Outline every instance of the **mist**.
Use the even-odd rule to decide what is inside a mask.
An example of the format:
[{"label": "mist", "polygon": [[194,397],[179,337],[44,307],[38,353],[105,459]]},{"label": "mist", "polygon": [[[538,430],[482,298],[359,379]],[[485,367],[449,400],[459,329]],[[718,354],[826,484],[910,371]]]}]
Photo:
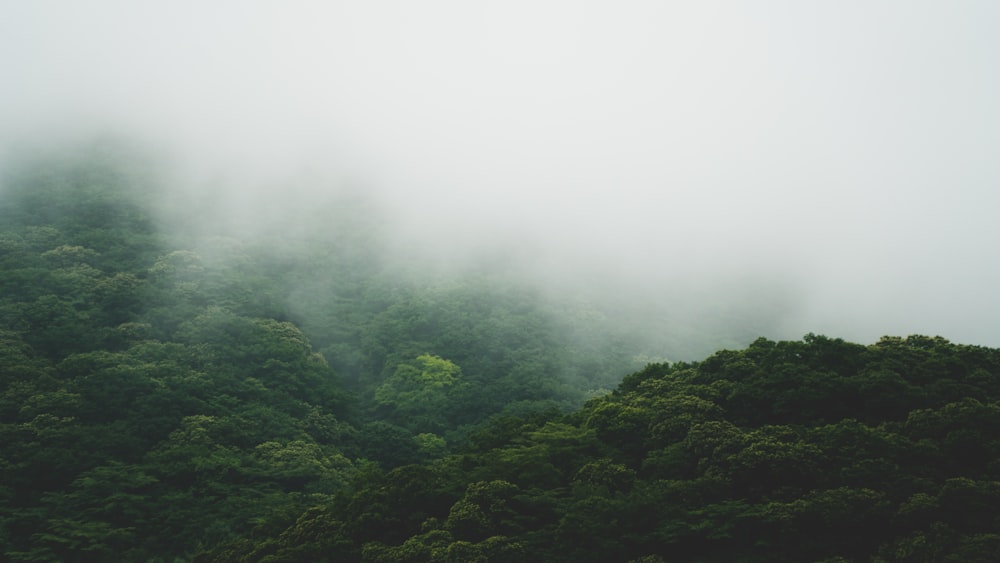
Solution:
[{"label": "mist", "polygon": [[211,220],[249,235],[269,229],[324,229],[321,204],[349,192],[374,203],[391,256],[415,256],[447,272],[495,266],[554,293],[579,292],[657,330],[702,318],[710,338],[797,338],[810,331],[867,343],[885,334],[936,334],[963,343],[1000,346],[1000,267],[997,262],[1000,198],[1000,68],[996,64],[1000,10],[994,2],[568,2],[175,2],[159,4],[101,0],[7,3],[0,18],[0,68],[5,69],[0,102],[0,140],[12,156],[18,149],[113,133],[160,151],[179,202],[213,200]]}]

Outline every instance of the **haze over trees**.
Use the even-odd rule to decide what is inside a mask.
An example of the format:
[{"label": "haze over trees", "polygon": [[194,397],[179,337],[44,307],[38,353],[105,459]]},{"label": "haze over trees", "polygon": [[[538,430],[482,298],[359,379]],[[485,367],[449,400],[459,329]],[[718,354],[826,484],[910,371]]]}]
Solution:
[{"label": "haze over trees", "polygon": [[218,233],[237,240],[312,230],[311,238],[343,239],[353,228],[332,236],[311,225],[344,225],[346,218],[325,219],[348,191],[379,210],[379,240],[402,252],[418,248],[414,269],[491,264],[519,279],[542,278],[557,295],[574,281],[589,301],[615,302],[624,319],[643,321],[657,355],[695,361],[722,347],[743,347],[759,334],[786,340],[813,331],[871,343],[884,334],[944,334],[971,344],[999,346],[1000,270],[988,259],[1000,234],[993,210],[1000,207],[1000,168],[994,155],[1000,129],[1000,71],[995,63],[1000,6],[989,0],[957,0],[959,4],[884,0],[875,7],[856,1],[819,4],[772,0],[767,7],[731,1],[614,3],[553,0],[470,3],[457,0],[346,2],[299,0],[294,6],[229,0],[204,5],[48,0],[7,4],[0,19],[0,67],[7,71],[0,103],[0,151],[12,145],[50,145],[108,131],[164,149],[170,197],[178,208],[170,231]]},{"label": "haze over trees", "polygon": [[0,198],[0,548],[10,561],[181,560],[214,561],[986,561],[1000,556],[1000,530],[994,512],[1000,489],[1000,349],[953,344],[937,336],[885,337],[869,346],[811,334],[798,341],[755,340],[743,349],[718,351],[699,361],[652,361],[635,327],[580,293],[559,297],[517,278],[473,269],[441,269],[419,254],[400,260],[367,214],[378,211],[352,196],[330,201],[327,230],[277,229],[259,237],[237,236],[233,226],[204,224],[193,207],[186,221],[161,219],[182,211],[138,158],[104,142],[68,153],[42,155],[7,171]]},{"label": "haze over trees", "polygon": [[0,561],[601,561],[824,561],[1000,561],[998,401],[1000,186],[1000,34],[1000,3],[989,0],[603,2],[575,0],[200,2],[34,0],[0,5]]}]

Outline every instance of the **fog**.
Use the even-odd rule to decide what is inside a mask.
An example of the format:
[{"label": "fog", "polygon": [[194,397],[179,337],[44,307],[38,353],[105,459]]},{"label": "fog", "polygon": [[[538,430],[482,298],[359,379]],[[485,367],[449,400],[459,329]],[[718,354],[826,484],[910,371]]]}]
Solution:
[{"label": "fog", "polygon": [[325,189],[362,191],[386,206],[401,249],[423,252],[454,268],[501,252],[507,265],[556,291],[586,289],[642,316],[689,318],[732,310],[769,338],[797,338],[810,331],[869,343],[884,334],[937,334],[964,343],[1000,346],[1000,220],[1000,64],[1000,5],[995,2],[895,0],[820,2],[401,1],[169,2],[37,0],[0,5],[0,143],[9,148],[108,132],[154,146],[169,156],[178,190],[225,190],[227,220],[253,225],[276,199],[323,199]]}]

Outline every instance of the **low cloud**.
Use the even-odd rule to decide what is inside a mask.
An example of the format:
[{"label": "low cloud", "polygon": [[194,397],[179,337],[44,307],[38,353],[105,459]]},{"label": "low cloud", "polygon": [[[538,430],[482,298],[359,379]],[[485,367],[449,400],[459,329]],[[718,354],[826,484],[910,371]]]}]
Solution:
[{"label": "low cloud", "polygon": [[5,68],[1,141],[10,146],[107,131],[159,146],[175,163],[174,186],[193,191],[224,190],[226,220],[253,225],[276,198],[322,198],[325,191],[355,190],[378,201],[402,246],[420,248],[450,268],[497,255],[553,288],[587,287],[628,303],[624,311],[670,311],[680,318],[729,317],[768,337],[795,338],[812,331],[869,342],[882,334],[927,333],[970,343],[1000,346],[996,211],[999,207],[1000,77],[995,61],[1000,10],[993,3],[849,2],[826,6],[777,1],[764,7],[738,2],[677,3],[523,2],[174,2],[161,5],[105,0],[85,3],[42,1],[7,7],[0,26],[0,68]]}]

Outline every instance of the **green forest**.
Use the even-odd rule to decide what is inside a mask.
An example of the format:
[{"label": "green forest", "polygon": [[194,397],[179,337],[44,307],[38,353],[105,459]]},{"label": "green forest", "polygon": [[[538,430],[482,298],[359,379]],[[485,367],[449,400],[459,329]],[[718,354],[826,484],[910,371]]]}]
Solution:
[{"label": "green forest", "polygon": [[[652,337],[628,319],[642,311],[606,306],[580,292],[550,293],[520,278],[501,256],[483,256],[483,266],[449,271],[428,265],[424,255],[388,259],[391,244],[378,206],[358,192],[342,191],[258,219],[253,226],[219,219],[225,199],[176,195],[140,156],[99,143],[74,150],[25,154],[5,170],[0,189],[0,555],[5,561],[296,562],[761,562],[770,561],[959,562],[1000,561],[1000,351],[929,336],[886,336],[869,346],[811,333],[794,342],[755,338],[752,321],[716,337],[696,322]],[[700,337],[722,351],[704,353],[683,344]],[[721,309],[711,321],[740,321]]]}]

